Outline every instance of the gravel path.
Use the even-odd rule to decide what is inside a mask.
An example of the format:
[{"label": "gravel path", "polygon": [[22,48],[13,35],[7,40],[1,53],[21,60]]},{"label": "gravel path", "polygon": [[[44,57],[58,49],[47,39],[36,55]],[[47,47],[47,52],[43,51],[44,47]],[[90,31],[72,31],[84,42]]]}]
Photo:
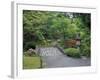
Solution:
[{"label": "gravel path", "polygon": [[58,48],[51,47],[49,48],[40,48],[40,56],[42,56],[42,59],[45,65],[45,68],[50,68],[63,67],[73,67],[86,66],[90,66],[90,62],[91,64],[90,59],[91,58],[84,59],[78,58],[80,59],[76,58],[72,58],[67,56],[60,52]]}]

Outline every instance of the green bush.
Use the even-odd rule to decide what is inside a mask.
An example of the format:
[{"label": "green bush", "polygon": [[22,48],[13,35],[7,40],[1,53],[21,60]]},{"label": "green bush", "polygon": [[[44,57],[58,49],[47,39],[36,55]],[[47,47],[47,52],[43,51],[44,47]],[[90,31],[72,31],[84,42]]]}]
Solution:
[{"label": "green bush", "polygon": [[59,46],[63,48],[65,47],[64,40],[59,40],[57,41]]},{"label": "green bush", "polygon": [[35,49],[36,45],[36,43],[34,42],[26,42],[26,44],[24,46],[24,50],[26,50],[26,51],[31,48],[34,49]]},{"label": "green bush", "polygon": [[35,56],[39,56],[34,52],[30,53],[27,51],[23,53],[25,57],[26,56],[32,56],[30,57]]},{"label": "green bush", "polygon": [[68,49],[64,49],[64,53],[67,55],[71,57],[78,58],[80,57],[80,53],[79,49],[73,48],[66,48]]},{"label": "green bush", "polygon": [[90,57],[91,55],[91,53],[90,46],[86,44],[82,44],[84,45],[81,45],[81,52],[83,56]]},{"label": "green bush", "polygon": [[87,35],[82,39],[80,47],[82,55],[87,57],[91,57],[91,37],[88,35]]}]

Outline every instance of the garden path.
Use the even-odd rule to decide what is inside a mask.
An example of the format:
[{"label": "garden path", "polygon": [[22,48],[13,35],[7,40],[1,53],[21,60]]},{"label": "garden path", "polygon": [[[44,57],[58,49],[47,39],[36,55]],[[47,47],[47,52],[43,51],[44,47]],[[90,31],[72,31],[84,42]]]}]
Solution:
[{"label": "garden path", "polygon": [[50,68],[63,67],[73,67],[86,66],[90,66],[91,65],[91,61],[90,58],[83,59],[81,58],[72,58],[65,55],[57,48],[55,47],[50,47],[48,48],[40,48],[40,56],[42,56],[43,63],[45,64],[45,68]]}]

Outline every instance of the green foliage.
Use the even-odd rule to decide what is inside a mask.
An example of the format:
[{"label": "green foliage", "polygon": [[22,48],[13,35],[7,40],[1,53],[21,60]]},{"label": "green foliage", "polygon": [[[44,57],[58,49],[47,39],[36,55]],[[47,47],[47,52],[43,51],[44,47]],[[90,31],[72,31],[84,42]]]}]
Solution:
[{"label": "green foliage", "polygon": [[23,53],[25,57],[26,56],[29,57],[38,56],[36,53],[36,52],[29,53],[29,51],[27,51]]},{"label": "green foliage", "polygon": [[[23,37],[24,35],[23,40],[23,45],[24,51],[26,51],[30,48],[34,48],[38,45],[43,46],[49,46],[55,41],[60,40],[58,43],[57,41],[58,45],[59,45],[64,48],[65,47],[64,42],[68,39],[75,39],[77,34],[80,33],[81,43],[81,51],[82,55],[89,56],[90,56],[91,52],[90,54],[90,37],[91,21],[90,19],[91,15],[87,13],[73,13],[61,12],[45,11],[37,11],[27,10],[23,10]],[[70,13],[72,16],[74,17],[70,18]]]},{"label": "green foliage", "polygon": [[75,36],[77,33],[78,29],[77,25],[73,23],[74,24],[70,24],[67,29],[67,35],[70,35],[69,38],[75,38]]},{"label": "green foliage", "polygon": [[34,49],[36,48],[36,43],[34,42],[27,42],[24,47],[24,50],[27,50],[31,48]]},{"label": "green foliage", "polygon": [[91,50],[90,43],[91,45],[89,35],[86,39],[85,37],[83,41],[82,39],[82,43],[80,47],[81,49],[81,53],[83,56],[90,57],[91,55]]},{"label": "green foliage", "polygon": [[80,53],[79,49],[73,48],[66,48],[68,49],[64,49],[64,53],[71,57],[78,58],[80,57]]}]

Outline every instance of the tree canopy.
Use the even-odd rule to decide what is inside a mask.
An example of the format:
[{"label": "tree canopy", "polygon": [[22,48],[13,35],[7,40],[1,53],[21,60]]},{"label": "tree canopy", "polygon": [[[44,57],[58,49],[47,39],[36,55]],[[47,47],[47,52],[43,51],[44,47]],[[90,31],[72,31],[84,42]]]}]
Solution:
[{"label": "tree canopy", "polygon": [[43,45],[41,44],[45,45],[49,43],[51,40],[51,42],[59,40],[63,42],[64,41],[70,39],[75,39],[76,35],[79,34],[80,34],[81,40],[81,47],[84,48],[88,48],[89,50],[87,51],[90,51],[90,38],[91,24],[91,14],[87,13],[78,13],[62,12],[47,11],[43,11],[27,10],[23,10],[23,40],[24,40],[23,42],[24,50],[27,50],[29,47],[33,47],[28,45],[30,45],[30,44],[34,46],[39,45]]}]

